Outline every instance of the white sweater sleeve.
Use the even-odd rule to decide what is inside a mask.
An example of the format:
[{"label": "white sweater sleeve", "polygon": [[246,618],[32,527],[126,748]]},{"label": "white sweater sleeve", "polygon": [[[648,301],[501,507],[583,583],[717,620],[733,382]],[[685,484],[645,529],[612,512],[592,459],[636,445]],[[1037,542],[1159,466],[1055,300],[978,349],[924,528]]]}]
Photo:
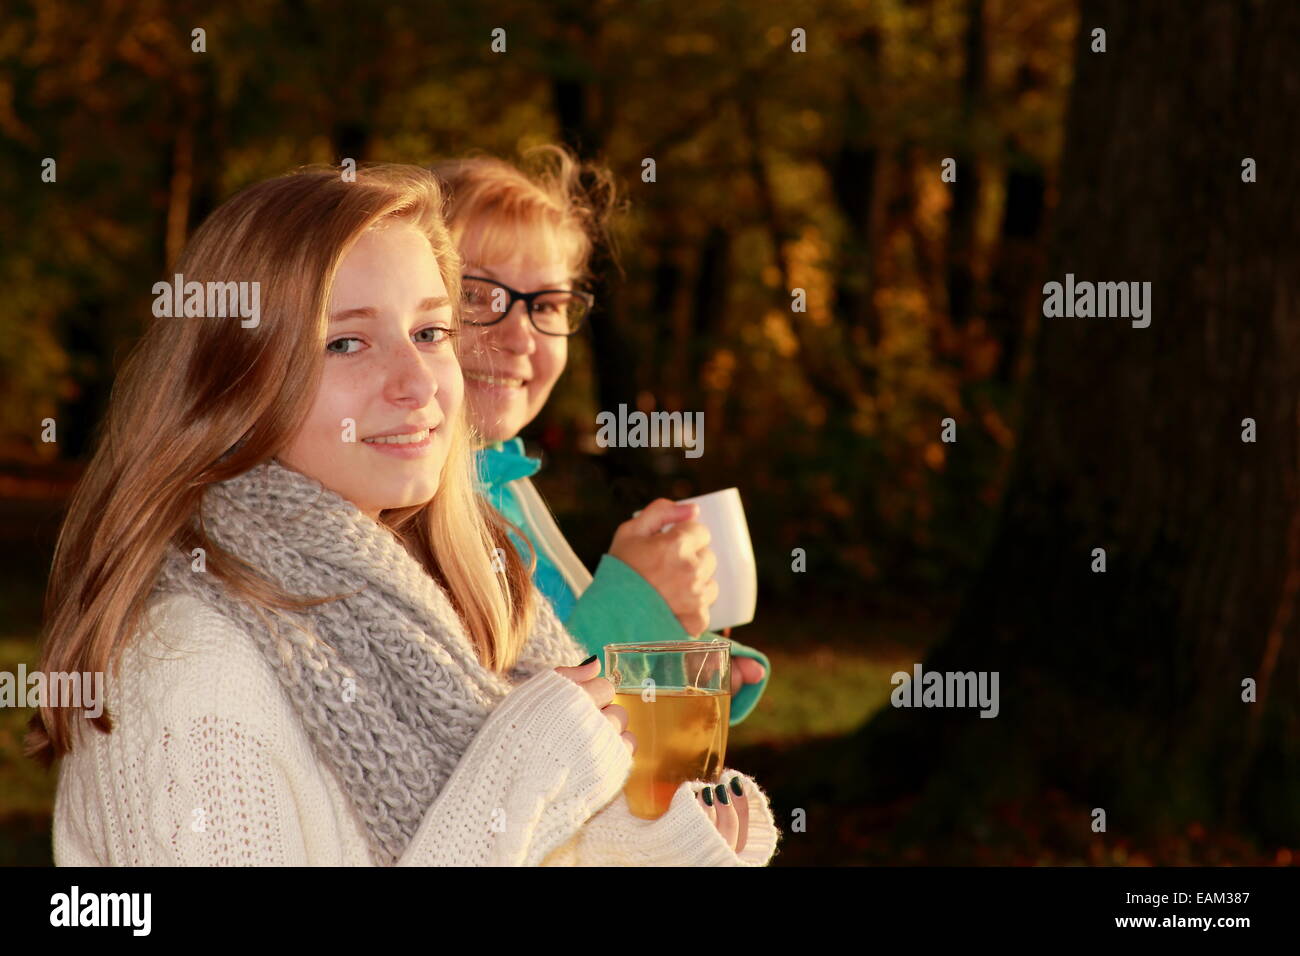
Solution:
[{"label": "white sweater sleeve", "polygon": [[694,795],[707,784],[700,780],[683,782],[675,793],[668,811],[657,820],[646,820],[633,816],[622,793],[584,825],[577,836],[551,854],[542,864],[550,866],[659,866],[710,867],[718,866],[765,867],[775,854],[780,836],[766,795],[750,777],[728,768],[718,778],[729,782],[732,776],[740,776],[748,803],[749,819],[745,848],[738,854],[729,847]]},{"label": "white sweater sleeve", "polygon": [[572,838],[585,821],[622,791],[631,767],[631,756],[621,737],[577,684],[547,668],[511,691],[483,725],[430,810],[398,865],[537,865],[556,848]]},{"label": "white sweater sleeve", "polygon": [[[583,822],[620,792],[630,771],[631,757],[621,738],[580,687],[552,670],[544,670],[510,692],[488,717],[421,823],[397,866],[536,866],[550,851],[572,837]],[[233,850],[243,845],[242,862],[258,865],[303,865],[303,838],[296,817],[274,812],[276,805],[292,804],[293,788],[283,766],[256,735],[213,721],[209,749],[231,773],[169,774],[172,780],[201,779],[214,781],[201,797],[210,830],[189,843],[202,849],[202,858],[183,861],[210,864],[231,859]],[[200,804],[198,795],[180,791],[167,794],[184,808]],[[255,794],[244,783],[247,779],[259,781]]]}]

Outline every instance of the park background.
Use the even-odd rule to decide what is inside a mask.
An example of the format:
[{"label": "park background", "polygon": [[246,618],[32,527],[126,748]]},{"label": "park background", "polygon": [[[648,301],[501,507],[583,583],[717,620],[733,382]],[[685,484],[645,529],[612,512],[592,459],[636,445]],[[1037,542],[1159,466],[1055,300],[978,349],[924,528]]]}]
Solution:
[{"label": "park background", "polygon": [[[241,187],[309,162],[428,161],[477,149],[507,156],[555,140],[614,169],[627,205],[596,290],[599,306],[548,409],[524,437],[548,461],[539,483],[581,555],[593,566],[618,522],[650,499],[739,486],[747,506],[761,579],[758,618],[733,636],[770,654],[774,677],[753,716],[733,730],[729,760],[767,787],[787,836],[775,864],[1294,864],[1300,851],[1300,621],[1300,314],[1300,5],[1277,0],[1138,3],[1122,0],[791,0],[779,3],[668,0],[451,3],[8,1],[0,19],[0,670],[35,666],[45,575],[63,507],[97,432],[117,367],[150,317],[151,291],[205,215]],[[54,779],[20,756],[27,710],[0,711],[0,863],[47,864]],[[890,708],[891,674],[923,660],[927,669],[1000,671],[1001,714]],[[1153,282],[1153,322],[1144,330],[1118,319],[1041,319],[1042,282],[1078,279]],[[706,451],[595,448],[594,414],[620,407],[705,412]],[[43,418],[57,420],[57,444],[39,441]],[[40,181],[44,158],[57,159],[57,183]],[[1242,702],[1242,679],[1257,681],[1258,702]],[[1242,182],[1242,158],[1256,160],[1257,182]],[[1094,547],[1106,548],[1106,573],[1092,572]],[[944,418],[956,422],[956,443],[940,441]],[[1093,808],[1107,810],[1107,831],[1093,831]],[[1256,420],[1256,442],[1242,442],[1244,417]],[[494,29],[506,30],[506,52],[491,51]]]}]

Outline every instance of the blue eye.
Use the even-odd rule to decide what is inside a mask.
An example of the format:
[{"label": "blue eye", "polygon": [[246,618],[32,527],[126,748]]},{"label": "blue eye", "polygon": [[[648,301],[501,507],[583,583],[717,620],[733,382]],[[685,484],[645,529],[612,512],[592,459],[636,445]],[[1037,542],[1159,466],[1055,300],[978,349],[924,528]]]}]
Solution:
[{"label": "blue eye", "polygon": [[331,352],[335,354],[339,354],[348,355],[355,354],[355,350],[341,350],[333,348],[341,343],[356,342],[360,342],[360,339],[353,337],[344,337],[333,341],[327,344],[326,348],[327,352]]},{"label": "blue eye", "polygon": [[[444,345],[457,333],[452,329],[441,327],[429,327],[412,334],[418,344]],[[362,340],[356,337],[342,337],[326,344],[326,351],[331,354],[351,356],[359,353],[360,349],[348,348],[347,343],[356,343],[361,344]],[[343,348],[337,348],[341,343]]]},{"label": "blue eye", "polygon": [[428,333],[436,334],[439,337],[433,338],[426,338],[422,340],[424,344],[440,344],[448,340],[454,334],[451,329],[440,327],[430,327],[421,330],[414,334],[418,336]]}]

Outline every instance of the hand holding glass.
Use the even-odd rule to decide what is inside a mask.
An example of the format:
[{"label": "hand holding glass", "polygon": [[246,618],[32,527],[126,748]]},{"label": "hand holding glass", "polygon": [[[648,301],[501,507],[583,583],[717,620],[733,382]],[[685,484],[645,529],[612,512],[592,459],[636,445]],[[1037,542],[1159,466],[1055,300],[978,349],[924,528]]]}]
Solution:
[{"label": "hand holding glass", "polygon": [[606,645],[606,677],[614,684],[614,701],[628,712],[627,728],[637,743],[625,792],[630,811],[642,819],[656,819],[666,813],[681,782],[698,779],[715,782],[723,767],[730,719],[730,642],[725,640],[669,641]]}]

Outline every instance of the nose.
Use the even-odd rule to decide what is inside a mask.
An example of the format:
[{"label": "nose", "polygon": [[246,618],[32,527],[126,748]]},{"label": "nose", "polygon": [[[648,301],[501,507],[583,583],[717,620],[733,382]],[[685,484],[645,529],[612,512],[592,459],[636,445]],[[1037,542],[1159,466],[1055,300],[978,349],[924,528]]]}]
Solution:
[{"label": "nose", "polygon": [[529,355],[536,351],[536,334],[528,315],[526,304],[517,299],[511,306],[504,318],[492,326],[480,329],[477,345],[481,351],[506,351],[514,354]]},{"label": "nose", "polygon": [[416,344],[408,340],[402,344],[386,350],[382,358],[383,397],[392,404],[413,408],[420,408],[430,403],[438,391],[436,376]]}]

